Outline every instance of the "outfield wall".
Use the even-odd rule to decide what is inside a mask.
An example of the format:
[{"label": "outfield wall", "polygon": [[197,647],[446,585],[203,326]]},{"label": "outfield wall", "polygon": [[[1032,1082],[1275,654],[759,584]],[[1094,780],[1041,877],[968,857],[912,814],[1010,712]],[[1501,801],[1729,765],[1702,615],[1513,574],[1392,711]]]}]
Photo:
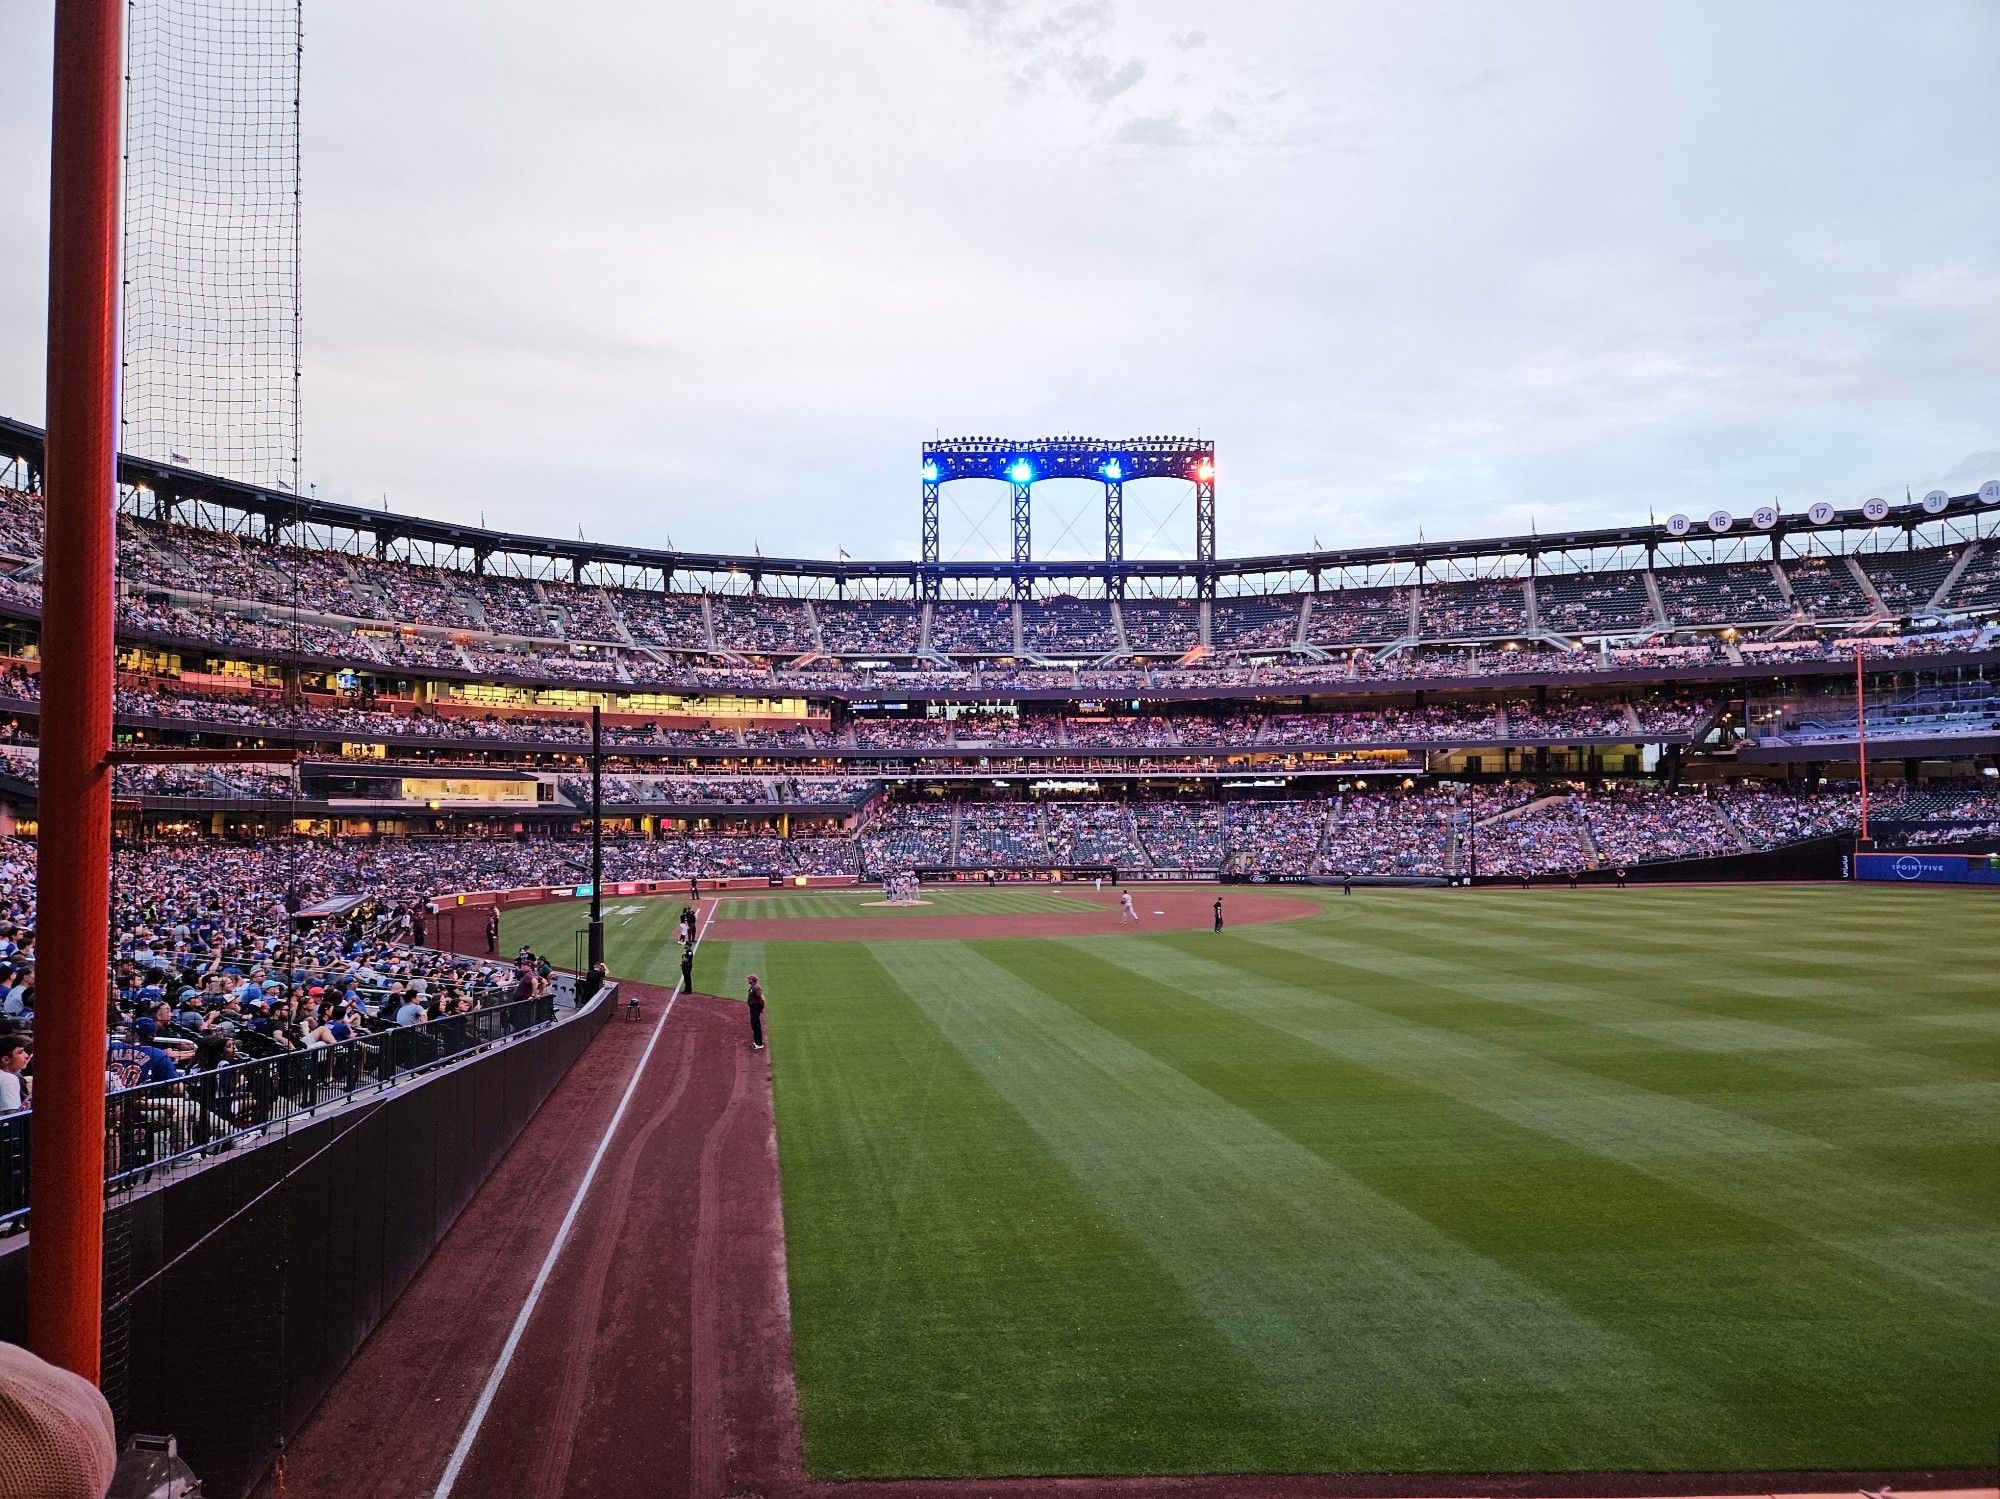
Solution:
[{"label": "outfield wall", "polygon": [[1958,884],[2000,886],[2000,852],[1941,852],[1934,848],[1905,850],[1881,850],[1855,853],[1855,878],[1862,881],[1888,883]]},{"label": "outfield wall", "polygon": [[[239,1499],[258,1484],[285,1439],[298,1430],[612,1012],[615,984],[567,1021],[288,1129],[108,1205],[106,1224],[106,1297],[130,1296],[123,1309],[107,1306],[103,1384],[130,1432],[173,1435],[211,1499]],[[25,1342],[29,1234],[0,1254],[0,1338]]]},{"label": "outfield wall", "polygon": [[[1625,866],[1624,879],[1629,884],[1834,881],[1849,878],[1852,838],[1843,835],[1808,840],[1775,848],[1717,856],[1648,862]],[[1617,884],[1620,872],[1613,867],[1578,872],[1574,882],[1580,885]],[[1543,885],[1572,883],[1567,873],[1531,877],[1531,883]],[[1519,876],[1480,876],[1478,884],[1519,884]]]}]

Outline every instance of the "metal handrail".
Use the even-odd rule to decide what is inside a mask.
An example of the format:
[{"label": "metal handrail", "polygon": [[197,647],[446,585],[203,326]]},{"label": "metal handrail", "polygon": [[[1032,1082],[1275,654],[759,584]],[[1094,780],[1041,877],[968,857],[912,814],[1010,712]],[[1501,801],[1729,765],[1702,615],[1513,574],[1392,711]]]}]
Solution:
[{"label": "metal handrail", "polygon": [[[110,1092],[105,1097],[106,1191],[130,1191],[177,1164],[235,1148],[236,1143],[441,1068],[553,1024],[558,1010],[554,991],[541,996],[440,1017],[413,1025],[359,1031],[347,1042],[313,1045],[223,1066],[185,1072],[176,1078]],[[0,1115],[0,1226],[26,1218],[33,1110]]]}]

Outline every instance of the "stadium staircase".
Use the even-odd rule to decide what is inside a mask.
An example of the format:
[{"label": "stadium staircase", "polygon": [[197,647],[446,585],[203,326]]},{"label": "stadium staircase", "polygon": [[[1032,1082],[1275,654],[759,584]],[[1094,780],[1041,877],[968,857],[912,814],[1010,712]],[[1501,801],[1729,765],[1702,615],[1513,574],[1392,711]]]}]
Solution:
[{"label": "stadium staircase", "polygon": [[1022,605],[1017,597],[1010,605],[1010,611],[1013,653],[1018,656],[1026,653],[1023,632]]},{"label": "stadium staircase", "polygon": [[1768,564],[1781,596],[1788,610],[1796,610],[1800,607],[1793,591],[1790,579],[1776,560]]},{"label": "stadium staircase", "polygon": [[1198,602],[1198,645],[1203,652],[1212,648],[1212,616],[1213,602],[1208,599],[1203,599]]},{"label": "stadium staircase", "polygon": [[1888,619],[1892,613],[1863,568],[1857,555],[1850,553],[1844,559],[1846,567],[1868,601],[1877,619]]},{"label": "stadium staircase", "polygon": [[1112,623],[1116,641],[1116,649],[1112,654],[1116,656],[1130,655],[1131,651],[1129,640],[1122,615],[1122,602],[1114,598],[1109,601]]},{"label": "stadium staircase", "polygon": [[371,618],[383,621],[391,620],[396,612],[392,608],[385,592],[378,584],[355,573],[353,586],[356,594],[371,604]]},{"label": "stadium staircase", "polygon": [[1497,811],[1475,821],[1474,828],[1482,828],[1537,812],[1554,804],[1565,804],[1569,799],[1565,792],[1538,798],[1527,803]]},{"label": "stadium staircase", "polygon": [[959,863],[960,838],[962,826],[962,816],[963,804],[953,803],[948,855],[948,864],[955,869]]},{"label": "stadium staircase", "polygon": [[1719,818],[1744,851],[1755,851],[1759,846],[1733,816],[1728,807],[1719,800],[1711,803]]},{"label": "stadium staircase", "polygon": [[1671,622],[1658,587],[1657,580],[1653,570],[1649,567],[1642,571],[1643,584],[1650,604],[1658,624],[1663,629],[1671,627]]},{"label": "stadium staircase", "polygon": [[[1576,814],[1572,808],[1572,816],[1582,835],[1583,841],[1589,851],[1589,859],[1586,868],[1596,869],[1604,867],[1608,861],[1596,840],[1588,818]],[[1559,799],[1567,803],[1570,798],[1564,797]]]},{"label": "stadium staircase", "polygon": [[1379,664],[1386,661],[1397,654],[1413,649],[1420,643],[1415,633],[1401,637],[1371,654],[1370,661]]},{"label": "stadium staircase", "polygon": [[1946,602],[1962,576],[1980,550],[1981,542],[1975,539],[1967,544],[1959,557],[1926,605],[1923,612],[1934,614],[1947,611]]},{"label": "stadium staircase", "polygon": [[1331,804],[1323,804],[1316,807],[1314,815],[1318,820],[1318,834],[1311,859],[1308,865],[1308,873],[1318,873],[1324,870],[1327,854],[1327,844],[1338,821],[1339,811],[1345,799],[1337,797]]},{"label": "stadium staircase", "polygon": [[919,654],[929,656],[934,655],[931,644],[931,630],[932,606],[930,600],[924,600],[920,606],[919,625],[917,648]]},{"label": "stadium staircase", "polygon": [[571,639],[575,633],[574,623],[565,607],[551,598],[539,580],[526,580],[529,592],[536,601],[538,613],[555,635],[565,640]]},{"label": "stadium staircase", "polygon": [[606,590],[600,588],[591,590],[604,600],[606,611],[613,624],[613,628],[619,643],[635,648],[640,648],[639,643],[632,634],[627,623]]},{"label": "stadium staircase", "polygon": [[[252,553],[255,567],[266,577],[275,580],[276,585],[272,592],[273,598],[281,598],[295,589],[297,580],[283,573],[275,561],[275,556],[259,549]],[[343,558],[342,566],[348,566]]]},{"label": "stadium staircase", "polygon": [[483,603],[475,594],[456,588],[450,588],[449,595],[452,605],[457,611],[462,621],[469,623],[481,633],[494,633],[485,613]]},{"label": "stadium staircase", "polygon": [[717,650],[716,637],[710,597],[705,591],[700,597],[703,640],[704,648],[710,651]]},{"label": "stadium staircase", "polygon": [[1121,811],[1121,830],[1126,842],[1126,846],[1140,855],[1145,868],[1150,869],[1154,867],[1151,853],[1140,840],[1135,809],[1128,803]]},{"label": "stadium staircase", "polygon": [[1307,591],[1302,595],[1297,626],[1293,643],[1294,648],[1303,651],[1313,651],[1323,656],[1308,640],[1314,595]]},{"label": "stadium staircase", "polygon": [[1539,608],[1535,577],[1531,572],[1523,578],[1522,584],[1525,609],[1525,621],[1526,633],[1532,636],[1538,636],[1542,634],[1539,622]]}]

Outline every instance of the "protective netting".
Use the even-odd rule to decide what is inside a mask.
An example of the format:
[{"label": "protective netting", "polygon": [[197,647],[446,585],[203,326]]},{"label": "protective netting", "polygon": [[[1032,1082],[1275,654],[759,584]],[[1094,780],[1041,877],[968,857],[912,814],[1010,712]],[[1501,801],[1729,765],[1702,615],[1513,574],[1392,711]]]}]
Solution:
[{"label": "protective netting", "polygon": [[127,452],[264,485],[298,487],[301,203],[299,91],[303,0],[132,0],[129,12],[126,119],[122,444]]}]

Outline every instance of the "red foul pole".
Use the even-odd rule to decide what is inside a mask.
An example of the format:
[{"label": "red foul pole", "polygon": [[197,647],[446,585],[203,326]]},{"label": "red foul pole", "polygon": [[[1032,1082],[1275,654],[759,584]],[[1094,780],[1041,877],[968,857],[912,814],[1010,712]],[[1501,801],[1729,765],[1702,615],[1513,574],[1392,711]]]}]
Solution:
[{"label": "red foul pole", "polygon": [[115,465],[118,431],[121,92],[124,0],[58,0],[55,7],[46,433],[43,473],[46,517],[38,861],[38,992],[29,1338],[37,1355],[94,1381],[99,1377],[102,1283],[104,1115],[111,790],[107,756],[112,744]]},{"label": "red foul pole", "polygon": [[1857,643],[1855,647],[1855,690],[1857,714],[1857,733],[1860,779],[1859,837],[1864,844],[1870,840],[1869,825],[1869,798],[1863,666],[1864,647]]}]

